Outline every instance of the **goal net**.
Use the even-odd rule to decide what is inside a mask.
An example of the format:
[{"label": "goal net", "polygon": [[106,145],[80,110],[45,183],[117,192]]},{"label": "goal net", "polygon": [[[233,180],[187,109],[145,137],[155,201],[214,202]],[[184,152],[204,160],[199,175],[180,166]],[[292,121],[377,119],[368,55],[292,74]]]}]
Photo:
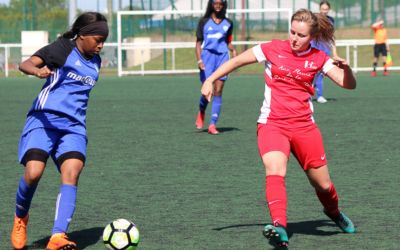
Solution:
[{"label": "goal net", "polygon": [[[117,32],[118,76],[128,75],[167,74],[176,74],[193,73],[198,72],[195,54],[195,36],[197,25],[199,20],[204,14],[204,10],[165,10],[161,11],[118,11],[117,16]],[[290,20],[292,13],[292,9],[279,8],[274,9],[227,9],[227,17],[233,21],[233,43],[239,51],[255,44],[275,38],[286,38],[290,27]]]}]

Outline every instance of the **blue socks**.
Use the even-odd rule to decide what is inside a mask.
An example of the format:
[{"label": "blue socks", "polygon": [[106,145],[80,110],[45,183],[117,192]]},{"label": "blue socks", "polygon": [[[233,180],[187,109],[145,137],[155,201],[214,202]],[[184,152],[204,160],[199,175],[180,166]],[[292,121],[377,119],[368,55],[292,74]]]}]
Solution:
[{"label": "blue socks", "polygon": [[32,199],[36,189],[37,185],[35,185],[29,186],[25,181],[23,175],[20,180],[18,190],[16,194],[16,216],[20,218],[23,218],[28,214]]},{"label": "blue socks", "polygon": [[[222,96],[214,96],[212,100],[212,107],[210,124],[214,124],[214,126],[217,122],[221,111],[222,100]],[[204,113],[206,110],[207,106],[209,102],[207,100],[204,96],[201,96],[199,104],[199,108],[200,112]]]},{"label": "blue socks", "polygon": [[199,108],[200,112],[204,113],[207,107],[208,103],[209,103],[207,99],[202,95],[200,98],[199,104]]},{"label": "blue socks", "polygon": [[212,105],[211,118],[210,124],[214,124],[214,126],[217,122],[221,111],[222,100],[222,96],[214,96],[212,101]]},{"label": "blue socks", "polygon": [[77,191],[77,186],[72,185],[62,184],[60,188],[60,193],[58,194],[56,208],[54,226],[52,232],[52,234],[56,233],[60,233],[67,232],[68,227],[74,213],[76,201]]},{"label": "blue socks", "polygon": [[[70,222],[74,213],[76,201],[77,191],[77,187],[73,185],[69,185],[63,184],[60,188],[60,192],[57,198],[56,212],[54,226],[51,234],[57,233],[66,232],[68,228]],[[36,190],[37,185],[29,186],[25,181],[23,176],[20,180],[18,190],[16,194],[16,216],[20,218],[24,218],[28,214],[32,199],[34,194]]]}]

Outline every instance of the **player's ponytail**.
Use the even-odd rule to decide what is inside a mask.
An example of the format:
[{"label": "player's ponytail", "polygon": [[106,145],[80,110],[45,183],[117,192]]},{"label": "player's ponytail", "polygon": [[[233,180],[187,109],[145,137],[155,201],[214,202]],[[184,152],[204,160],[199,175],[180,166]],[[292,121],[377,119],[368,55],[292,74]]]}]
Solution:
[{"label": "player's ponytail", "polygon": [[326,15],[318,13],[317,14],[313,14],[317,17],[318,26],[318,30],[315,34],[314,33],[315,39],[318,43],[320,41],[327,42],[330,44],[334,44],[334,29],[333,25]]},{"label": "player's ponytail", "polygon": [[66,32],[61,36],[65,38],[71,39],[75,37],[74,32],[71,30],[70,30]]},{"label": "player's ponytail", "polygon": [[302,22],[306,22],[310,27],[310,34],[315,41],[320,42],[326,42],[330,44],[334,44],[334,29],[333,25],[327,17],[326,15],[321,14],[317,13],[313,13],[309,10],[305,9],[300,9],[294,13],[291,19],[291,22],[296,21]]},{"label": "player's ponytail", "polygon": [[71,29],[63,34],[62,37],[70,39],[75,39],[78,35],[82,28],[88,25],[96,22],[103,21],[107,22],[107,20],[102,14],[95,12],[85,12],[80,15],[75,21],[72,26]]}]

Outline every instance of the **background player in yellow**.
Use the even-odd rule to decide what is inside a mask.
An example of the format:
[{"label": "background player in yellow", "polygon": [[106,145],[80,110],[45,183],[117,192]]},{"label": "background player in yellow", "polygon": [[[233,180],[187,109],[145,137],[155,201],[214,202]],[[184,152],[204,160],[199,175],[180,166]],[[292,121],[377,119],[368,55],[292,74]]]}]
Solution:
[{"label": "background player in yellow", "polygon": [[371,27],[374,32],[374,36],[375,42],[374,49],[373,70],[370,75],[374,77],[377,75],[376,70],[376,69],[378,62],[379,55],[382,54],[383,63],[384,71],[383,75],[386,76],[388,75],[387,68],[386,60],[387,54],[389,50],[389,47],[387,43],[387,31],[384,27],[384,20],[380,20],[371,25]]}]

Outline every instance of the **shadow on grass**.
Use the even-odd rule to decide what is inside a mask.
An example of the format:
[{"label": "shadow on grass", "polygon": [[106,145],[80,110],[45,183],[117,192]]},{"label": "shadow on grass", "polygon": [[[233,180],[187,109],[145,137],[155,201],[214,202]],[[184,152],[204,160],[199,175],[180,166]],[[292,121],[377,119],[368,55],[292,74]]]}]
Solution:
[{"label": "shadow on grass", "polygon": [[[300,222],[288,223],[288,236],[290,237],[294,234],[316,235],[325,236],[335,235],[336,234],[341,233],[340,229],[338,227],[338,230],[334,232],[329,231],[325,231],[318,229],[321,227],[337,227],[332,221],[328,220],[314,220],[312,221],[304,221]],[[237,224],[235,225],[231,225],[223,227],[215,228],[211,229],[213,230],[220,231],[230,229],[247,227],[251,227],[258,226],[263,227],[267,224]]]},{"label": "shadow on grass", "polygon": [[[300,222],[288,223],[288,234],[289,240],[293,234],[318,235],[319,236],[328,236],[335,235],[341,233],[340,229],[330,220],[315,220],[311,221],[304,221]],[[232,225],[216,228],[211,229],[213,230],[220,231],[224,230],[240,228],[251,227],[263,227],[267,224],[235,224],[237,225]],[[326,231],[319,229],[321,227],[336,227],[338,231]],[[276,246],[273,241],[270,240],[269,244],[273,246],[277,249],[283,249]]]},{"label": "shadow on grass", "polygon": [[[337,98],[327,98],[325,97],[328,102],[331,101],[337,101]],[[312,102],[317,102],[317,100],[318,99],[314,98],[313,97]]]},{"label": "shadow on grass", "polygon": [[[69,233],[68,234],[69,239],[77,243],[77,250],[86,248],[97,243],[101,238],[103,231],[104,228],[100,227],[92,227],[94,228],[90,228]],[[47,244],[50,237],[46,237],[33,242],[32,244],[25,248],[26,250],[43,249],[45,248]]]},{"label": "shadow on grass", "polygon": [[[217,127],[217,130],[221,133],[236,131],[240,131],[240,129],[239,128],[231,127]],[[202,130],[198,130],[198,132],[203,133],[205,132],[206,134],[208,131],[208,129],[200,129]]]}]

